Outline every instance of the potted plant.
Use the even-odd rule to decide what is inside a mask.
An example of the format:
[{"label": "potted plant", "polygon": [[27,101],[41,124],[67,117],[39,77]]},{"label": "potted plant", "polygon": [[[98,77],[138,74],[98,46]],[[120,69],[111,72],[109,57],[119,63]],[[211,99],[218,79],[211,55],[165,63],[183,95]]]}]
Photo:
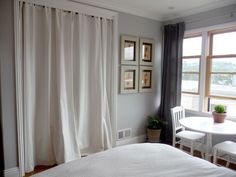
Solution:
[{"label": "potted plant", "polygon": [[164,123],[159,117],[155,116],[148,116],[147,132],[147,136],[148,142],[159,142],[160,140],[161,129]]},{"label": "potted plant", "polygon": [[226,115],[227,116],[226,112],[225,107],[224,105],[217,105],[214,107],[214,111],[212,113],[214,121],[214,122],[219,123],[223,123],[225,119]]}]

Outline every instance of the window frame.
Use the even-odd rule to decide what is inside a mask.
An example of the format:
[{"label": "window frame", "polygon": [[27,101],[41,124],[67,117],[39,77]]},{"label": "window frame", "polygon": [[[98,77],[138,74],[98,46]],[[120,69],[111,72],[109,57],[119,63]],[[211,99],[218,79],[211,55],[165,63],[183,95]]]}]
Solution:
[{"label": "window frame", "polygon": [[[184,73],[187,74],[198,74],[198,85],[197,92],[186,91],[182,91],[182,88],[181,90],[181,94],[197,95],[199,95],[200,85],[201,68],[201,57],[202,59],[201,55],[192,55],[188,56],[182,56],[182,63],[184,59],[199,59],[199,65],[198,72],[189,71],[189,72],[183,72],[183,69],[182,72],[182,76]],[[184,37],[184,39],[199,37],[202,37],[203,39],[202,33],[196,33],[192,34],[186,34]],[[202,51],[201,52],[202,54]]]},{"label": "window frame", "polygon": [[216,34],[221,34],[225,33],[236,32],[236,26],[234,27],[221,29],[208,31],[209,49],[209,53],[207,57],[206,58],[207,62],[206,64],[206,68],[205,93],[205,99],[212,98],[230,100],[236,100],[236,97],[224,96],[214,95],[210,94],[211,82],[211,75],[214,74],[236,74],[236,72],[212,72],[212,61],[213,59],[222,58],[236,58],[236,54],[213,55],[213,36]]},{"label": "window frame", "polygon": [[[185,38],[190,36],[194,36],[197,34],[201,34],[202,36],[202,45],[200,69],[200,79],[199,98],[199,108],[197,111],[193,109],[186,109],[186,112],[193,115],[206,116],[211,116],[211,112],[207,112],[208,104],[208,97],[206,97],[207,91],[206,86],[208,81],[207,76],[208,71],[209,73],[207,66],[209,66],[208,62],[209,62],[209,32],[214,32],[214,33],[218,32],[227,31],[231,30],[236,29],[236,22],[230,22],[228,23],[227,23],[211,26],[201,28],[186,30],[185,33]],[[231,120],[236,121],[236,116],[232,115],[228,115],[227,118]],[[222,97],[214,97],[217,99],[222,99]]]},{"label": "window frame", "polygon": [[188,94],[199,95],[200,83],[200,76],[201,72],[200,70],[201,60],[201,56],[192,56],[188,57],[182,57],[182,62],[183,60],[194,59],[199,59],[199,67],[198,72],[190,71],[186,72],[182,71],[182,75],[185,74],[197,74],[198,76],[198,85],[197,92],[185,91],[181,91],[181,93]]},{"label": "window frame", "polygon": [[[194,96],[198,96],[199,101],[198,102],[198,106],[197,110],[193,109],[188,109],[194,112],[200,111],[201,109],[202,103],[200,101],[202,89],[201,88],[202,85],[201,82],[202,75],[205,75],[201,72],[204,71],[200,68],[202,68],[203,61],[202,63],[202,52],[203,45],[204,43],[202,42],[201,45],[201,51],[200,55],[194,55],[186,56],[182,56],[182,63],[184,59],[191,59],[198,58],[199,60],[199,65],[198,72],[183,72],[183,69],[182,71],[182,75],[183,73],[198,74],[198,91],[196,92],[184,91],[183,92],[181,88],[181,98],[185,93],[185,95]],[[197,37],[202,37],[202,40],[203,42],[203,33],[201,32],[197,32],[193,33],[185,33],[184,38],[185,39]]]}]

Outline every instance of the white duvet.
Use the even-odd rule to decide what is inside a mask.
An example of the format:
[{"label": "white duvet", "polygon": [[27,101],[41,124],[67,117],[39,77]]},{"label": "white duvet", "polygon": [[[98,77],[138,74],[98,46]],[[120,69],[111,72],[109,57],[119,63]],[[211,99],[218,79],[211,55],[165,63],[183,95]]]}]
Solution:
[{"label": "white duvet", "polygon": [[219,167],[209,162],[189,155],[179,150],[168,145],[160,144],[153,144],[146,143],[142,144],[127,145],[115,148],[106,151],[91,155],[87,157],[64,164],[58,166],[44,172],[34,175],[34,177],[236,177],[236,172],[223,167]]}]

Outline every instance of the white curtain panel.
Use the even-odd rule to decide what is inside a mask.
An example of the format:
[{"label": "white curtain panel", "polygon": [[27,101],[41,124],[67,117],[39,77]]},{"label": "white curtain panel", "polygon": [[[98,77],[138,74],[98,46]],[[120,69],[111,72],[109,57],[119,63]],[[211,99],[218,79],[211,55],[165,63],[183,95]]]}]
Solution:
[{"label": "white curtain panel", "polygon": [[113,57],[113,21],[108,19],[101,18],[73,12],[68,12],[58,9],[49,8],[26,3],[21,3],[20,8],[21,17],[20,24],[22,32],[22,61],[24,124],[25,160],[25,171],[28,172],[33,170],[36,165],[47,165],[58,164],[76,159],[81,157],[81,150],[88,152],[96,152],[112,147],[111,109],[112,101],[112,65],[114,64]]}]

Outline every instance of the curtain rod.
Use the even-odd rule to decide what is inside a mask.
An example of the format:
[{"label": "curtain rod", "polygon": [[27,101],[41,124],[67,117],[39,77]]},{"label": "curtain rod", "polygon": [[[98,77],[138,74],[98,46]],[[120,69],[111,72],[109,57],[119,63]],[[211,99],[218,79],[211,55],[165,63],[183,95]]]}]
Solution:
[{"label": "curtain rod", "polygon": [[[37,4],[29,2],[27,2],[29,4],[32,4],[34,6],[39,6],[43,8],[47,7],[44,5]],[[79,12],[75,12],[74,11],[59,9],[65,12],[70,13],[74,12],[76,14],[79,14]],[[91,15],[83,14],[90,17],[95,18],[95,16]],[[26,3],[26,1],[23,0],[23,2],[22,0],[23,4],[27,4]],[[104,19],[106,18],[101,17],[97,17],[97,18]],[[58,8],[50,7],[48,8],[52,8],[56,9]]]},{"label": "curtain rod", "polygon": [[[23,0],[23,2],[22,0],[23,4],[27,4],[25,3],[32,4],[34,6],[38,6],[43,8],[47,7],[45,5],[37,4],[31,2],[27,2]],[[68,13],[71,13],[72,11],[60,9],[61,10]],[[49,8],[56,9],[58,8],[49,7]],[[75,14],[79,14],[79,12],[75,12]]]},{"label": "curtain rod", "polygon": [[82,3],[70,0],[30,0],[15,0],[18,2],[23,2],[37,5],[42,6],[58,9],[60,9],[66,11],[76,12],[90,16],[113,20],[117,17],[117,12],[112,11],[96,7],[89,5],[82,4]]}]

